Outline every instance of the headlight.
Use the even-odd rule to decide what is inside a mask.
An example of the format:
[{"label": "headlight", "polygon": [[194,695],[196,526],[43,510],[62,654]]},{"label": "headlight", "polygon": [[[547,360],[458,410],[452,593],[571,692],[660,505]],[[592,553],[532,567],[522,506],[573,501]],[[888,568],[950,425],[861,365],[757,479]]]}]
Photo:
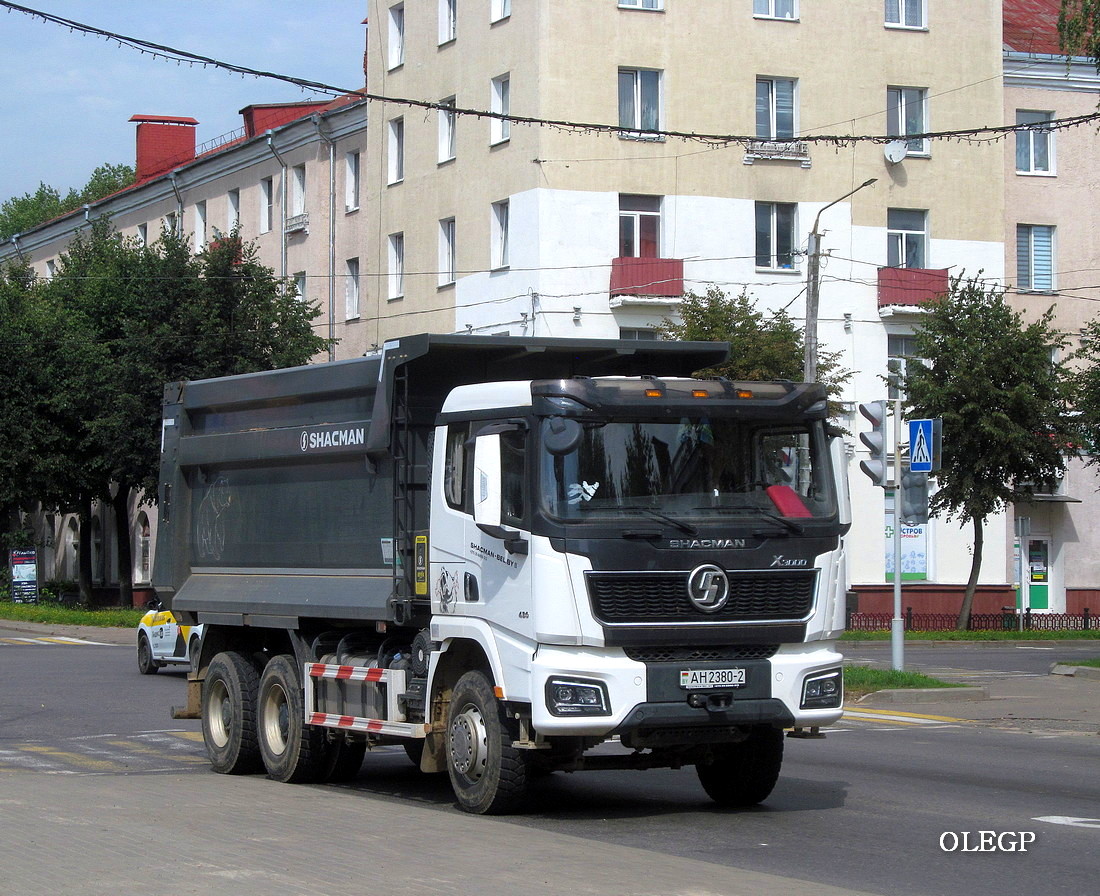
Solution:
[{"label": "headlight", "polygon": [[842,669],[839,668],[808,677],[804,682],[801,703],[801,709],[814,709],[835,708],[841,706],[843,695],[843,680]]},{"label": "headlight", "polygon": [[605,686],[602,682],[587,680],[556,677],[549,680],[546,685],[546,702],[549,712],[555,716],[592,715],[610,715],[608,694]]}]

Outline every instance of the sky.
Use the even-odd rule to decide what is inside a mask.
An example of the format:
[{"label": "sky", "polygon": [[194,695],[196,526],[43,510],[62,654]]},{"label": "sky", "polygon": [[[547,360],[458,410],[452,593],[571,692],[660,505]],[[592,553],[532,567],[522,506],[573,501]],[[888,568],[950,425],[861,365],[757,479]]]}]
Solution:
[{"label": "sky", "polygon": [[[198,145],[243,127],[239,110],[250,104],[294,102],[330,98],[280,81],[170,62],[9,9],[0,3],[0,174],[0,202],[35,191],[44,182],[64,194],[71,188],[81,189],[95,168],[105,163],[135,165],[135,124],[128,121],[134,114],[184,116],[198,119]],[[352,90],[362,88],[367,0],[21,0],[16,4],[120,34],[254,69],[282,74]]]}]

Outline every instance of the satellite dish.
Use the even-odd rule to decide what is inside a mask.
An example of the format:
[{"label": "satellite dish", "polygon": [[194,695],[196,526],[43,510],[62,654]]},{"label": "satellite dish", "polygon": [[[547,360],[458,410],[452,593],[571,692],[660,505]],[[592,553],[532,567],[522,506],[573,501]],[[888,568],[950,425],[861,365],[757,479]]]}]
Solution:
[{"label": "satellite dish", "polygon": [[884,148],[884,154],[886,161],[891,164],[895,164],[903,160],[907,154],[908,148],[906,141],[902,140],[895,140],[886,144]]}]

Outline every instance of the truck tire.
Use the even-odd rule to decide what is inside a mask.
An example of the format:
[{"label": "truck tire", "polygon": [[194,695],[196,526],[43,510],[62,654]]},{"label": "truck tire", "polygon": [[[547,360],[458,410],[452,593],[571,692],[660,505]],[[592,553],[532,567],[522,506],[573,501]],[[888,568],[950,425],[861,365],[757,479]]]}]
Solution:
[{"label": "truck tire", "polygon": [[147,637],[143,633],[138,637],[137,654],[137,659],[139,672],[144,675],[149,675],[157,673],[159,667],[153,658],[151,646]]},{"label": "truck tire", "polygon": [[264,670],[259,682],[257,731],[260,751],[269,778],[286,783],[299,783],[316,781],[325,770],[325,731],[305,724],[304,717],[302,684],[294,659],[288,655],[279,655],[270,660]]},{"label": "truck tire", "polygon": [[759,726],[752,729],[748,738],[742,742],[715,746],[710,760],[698,763],[696,767],[699,779],[706,793],[720,805],[731,808],[746,808],[760,803],[770,795],[779,777],[783,754],[783,730],[768,726]]},{"label": "truck tire", "polygon": [[192,635],[190,639],[188,648],[189,666],[190,670],[193,674],[197,674],[199,670],[199,655],[201,647],[200,637],[196,635]]},{"label": "truck tire", "polygon": [[459,805],[463,810],[476,814],[503,814],[517,809],[525,796],[527,781],[527,762],[524,754],[512,746],[512,737],[507,728],[503,707],[496,698],[490,681],[481,671],[471,671],[464,674],[455,685],[449,705],[446,744],[448,774]]},{"label": "truck tire", "polygon": [[353,780],[357,777],[362,766],[367,746],[365,740],[349,738],[343,731],[326,729],[323,750],[324,755],[323,768],[319,777],[320,782],[343,783]]},{"label": "truck tire", "polygon": [[202,732],[213,769],[221,774],[246,774],[260,771],[261,763],[256,732],[256,704],[259,675],[253,663],[243,654],[231,651],[218,653],[211,662],[202,687]]}]

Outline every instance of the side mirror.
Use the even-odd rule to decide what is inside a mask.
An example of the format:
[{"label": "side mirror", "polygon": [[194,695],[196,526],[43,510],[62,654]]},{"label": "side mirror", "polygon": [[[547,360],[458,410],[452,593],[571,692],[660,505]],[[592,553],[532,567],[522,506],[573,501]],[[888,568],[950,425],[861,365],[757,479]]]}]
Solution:
[{"label": "side mirror", "polygon": [[583,427],[576,419],[563,417],[549,417],[543,425],[543,445],[550,454],[559,456],[570,453],[576,449],[580,443],[583,435]]},{"label": "side mirror", "polygon": [[501,488],[502,470],[499,432],[476,436],[474,451],[473,492],[474,521],[479,526],[488,526],[499,527],[501,522]]}]

